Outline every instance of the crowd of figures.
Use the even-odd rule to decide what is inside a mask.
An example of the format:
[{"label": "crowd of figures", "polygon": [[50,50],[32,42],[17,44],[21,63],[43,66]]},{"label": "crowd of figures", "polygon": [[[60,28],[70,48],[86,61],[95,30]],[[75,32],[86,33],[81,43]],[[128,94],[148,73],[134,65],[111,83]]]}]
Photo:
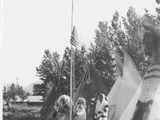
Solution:
[{"label": "crowd of figures", "polygon": [[[87,114],[90,110],[91,109],[87,106],[85,98],[81,97],[80,96],[74,105],[73,104],[72,99],[67,95],[61,95],[56,101],[54,107],[54,111],[52,115],[52,118],[56,120],[69,120],[70,116],[71,105],[73,106],[72,113],[73,113],[72,118],[74,120],[86,120]],[[108,100],[106,95],[102,93],[98,93],[95,98],[92,98],[92,103],[94,112],[92,117],[93,119],[94,120],[107,120],[108,116]]]}]

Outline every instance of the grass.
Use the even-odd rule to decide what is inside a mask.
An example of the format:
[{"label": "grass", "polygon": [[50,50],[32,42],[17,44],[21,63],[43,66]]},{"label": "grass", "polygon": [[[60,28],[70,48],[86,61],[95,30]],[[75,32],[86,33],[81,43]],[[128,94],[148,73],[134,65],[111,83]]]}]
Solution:
[{"label": "grass", "polygon": [[39,114],[41,107],[42,106],[29,106],[25,104],[12,104],[10,109],[6,110],[8,109],[3,109],[3,120],[40,120],[40,112]]}]

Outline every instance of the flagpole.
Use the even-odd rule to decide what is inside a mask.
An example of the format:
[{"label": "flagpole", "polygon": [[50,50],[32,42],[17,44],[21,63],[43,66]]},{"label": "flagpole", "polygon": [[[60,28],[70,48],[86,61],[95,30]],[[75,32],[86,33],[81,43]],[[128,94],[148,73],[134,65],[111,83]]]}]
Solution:
[{"label": "flagpole", "polygon": [[[71,43],[70,41],[71,49],[71,62],[70,60],[71,64],[70,62],[71,66],[70,70],[71,68],[70,79],[70,96],[72,101],[73,96],[72,92],[73,94],[73,89],[72,86],[73,88],[73,84],[72,81],[73,83],[74,70],[73,72],[74,68],[73,70],[74,65],[73,67],[74,62],[73,64],[74,60],[74,49],[72,44]],[[74,4],[74,0],[72,0],[72,4],[71,13],[71,34],[72,36],[73,26],[73,18]],[[72,120],[72,105],[71,103],[70,116],[70,120]]]}]

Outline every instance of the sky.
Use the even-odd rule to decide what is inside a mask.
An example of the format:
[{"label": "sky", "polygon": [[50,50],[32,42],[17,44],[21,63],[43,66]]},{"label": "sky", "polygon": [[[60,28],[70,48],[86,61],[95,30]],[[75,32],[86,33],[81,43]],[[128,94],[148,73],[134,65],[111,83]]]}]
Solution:
[{"label": "sky", "polygon": [[[14,82],[15,84],[18,80],[18,83],[23,86],[26,86],[30,84],[39,80],[36,76],[36,72],[35,68],[39,65],[42,59],[43,53],[45,49],[49,49],[52,51],[56,51],[62,55],[65,47],[69,46],[69,42],[71,29],[71,0],[1,0],[1,22],[0,45],[0,67],[1,73],[0,78],[4,85]],[[138,14],[142,14],[144,11],[144,7],[154,12],[156,5],[155,0],[106,0],[74,0],[74,25],[76,26],[78,33],[78,37],[81,44],[88,46],[94,39],[94,32],[97,27],[99,21],[110,21],[113,14],[117,9],[120,13],[120,15],[125,15],[127,10],[129,6],[133,6],[136,10]]]}]

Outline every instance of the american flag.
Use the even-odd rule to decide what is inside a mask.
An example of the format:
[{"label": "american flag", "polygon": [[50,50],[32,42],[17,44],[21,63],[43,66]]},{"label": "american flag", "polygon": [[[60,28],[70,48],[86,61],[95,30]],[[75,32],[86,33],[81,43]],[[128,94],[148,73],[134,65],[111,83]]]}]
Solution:
[{"label": "american flag", "polygon": [[70,42],[72,46],[76,47],[79,46],[78,37],[77,31],[75,26],[74,26],[72,31],[71,38]]}]

